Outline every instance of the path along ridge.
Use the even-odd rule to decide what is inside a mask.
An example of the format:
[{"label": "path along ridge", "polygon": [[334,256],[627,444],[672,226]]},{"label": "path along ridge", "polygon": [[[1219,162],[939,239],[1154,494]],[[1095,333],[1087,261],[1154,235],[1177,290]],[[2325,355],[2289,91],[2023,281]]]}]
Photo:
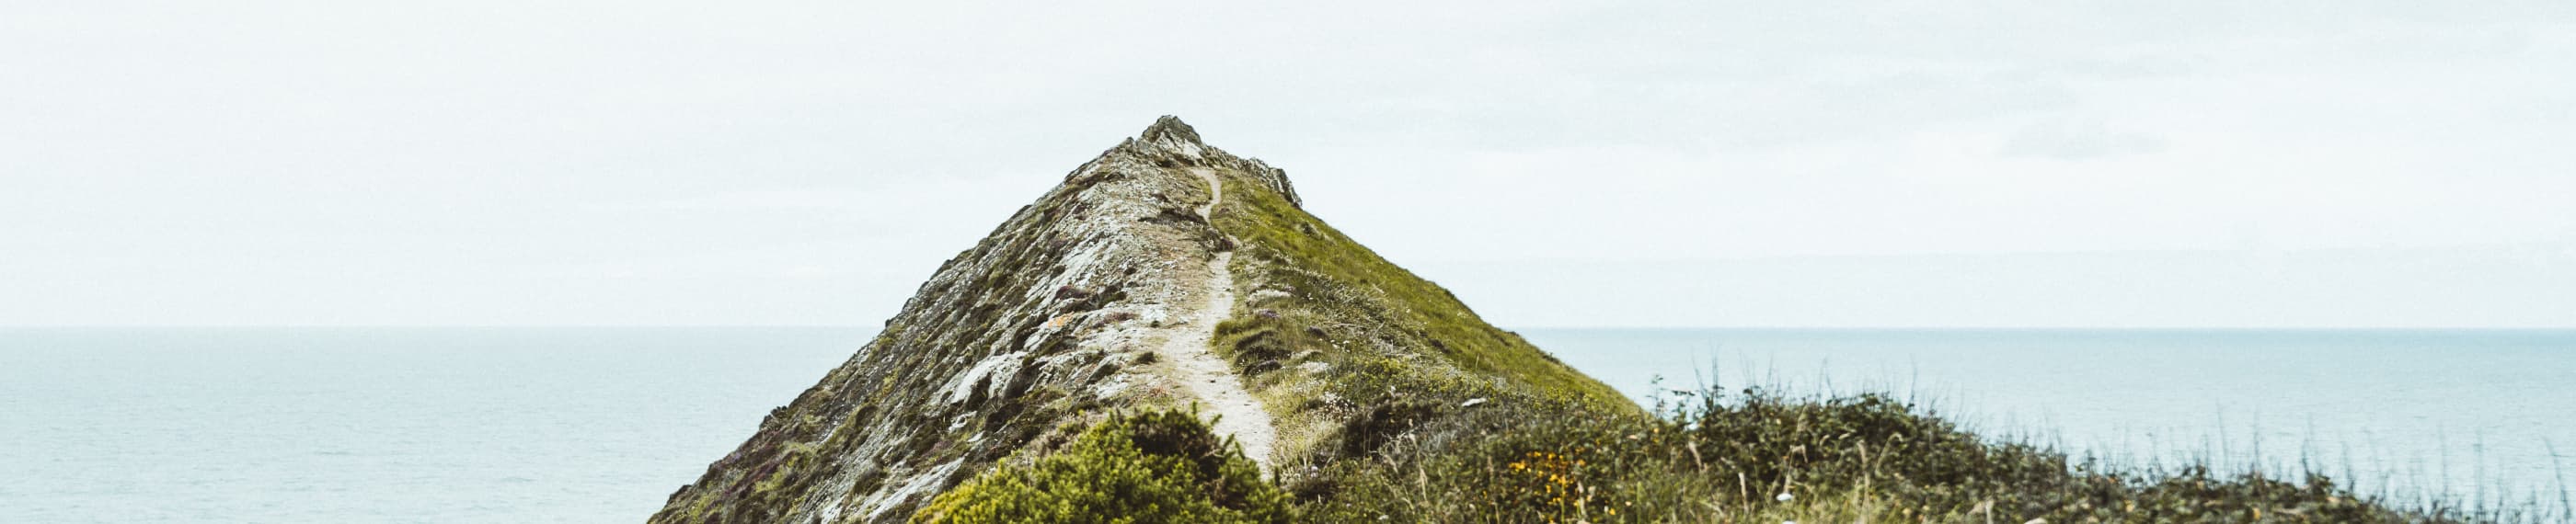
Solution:
[{"label": "path along ridge", "polygon": [[[1276,433],[1272,418],[1258,400],[1243,387],[1241,377],[1226,360],[1214,353],[1212,342],[1216,325],[1230,317],[1234,301],[1233,280],[1229,266],[1233,253],[1230,249],[1216,253],[1209,265],[1209,274],[1204,282],[1204,302],[1193,311],[1165,343],[1162,352],[1173,359],[1177,378],[1196,400],[1200,415],[1215,415],[1214,433],[1233,437],[1247,455],[1267,471],[1271,465]],[[1206,168],[1193,168],[1192,172],[1208,183],[1211,193],[1210,201],[1196,210],[1213,228],[1213,210],[1223,199],[1223,182],[1214,171]]]}]

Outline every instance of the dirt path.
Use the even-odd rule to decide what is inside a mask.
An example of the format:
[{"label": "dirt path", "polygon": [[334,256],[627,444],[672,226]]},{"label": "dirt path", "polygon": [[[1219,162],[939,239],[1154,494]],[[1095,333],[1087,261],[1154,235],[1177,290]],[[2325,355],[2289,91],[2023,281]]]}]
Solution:
[{"label": "dirt path", "polygon": [[[1233,436],[1247,455],[1268,470],[1276,434],[1271,418],[1257,399],[1244,389],[1240,377],[1224,359],[1213,353],[1211,342],[1215,325],[1228,318],[1234,302],[1233,281],[1229,265],[1233,252],[1218,252],[1210,264],[1210,274],[1204,285],[1204,300],[1165,343],[1162,353],[1172,358],[1177,379],[1194,395],[1202,415],[1219,416],[1213,428],[1217,434]],[[1197,209],[1202,217],[1212,217],[1212,210],[1223,198],[1221,181],[1211,169],[1199,168],[1191,170],[1208,183],[1212,193],[1210,203]]]}]

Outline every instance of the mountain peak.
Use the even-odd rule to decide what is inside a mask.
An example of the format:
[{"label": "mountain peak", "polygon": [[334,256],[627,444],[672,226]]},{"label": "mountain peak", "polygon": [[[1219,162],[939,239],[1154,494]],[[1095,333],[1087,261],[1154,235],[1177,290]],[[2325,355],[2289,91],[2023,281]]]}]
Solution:
[{"label": "mountain peak", "polygon": [[1143,141],[1169,144],[1181,144],[1204,145],[1196,131],[1176,116],[1165,115],[1160,117],[1142,132],[1140,137]]},{"label": "mountain peak", "polygon": [[1398,392],[1438,391],[1508,404],[1574,395],[1635,409],[1615,391],[1561,364],[1516,335],[1487,324],[1449,293],[1378,256],[1302,210],[1283,170],[1205,145],[1195,130],[1176,117],[1166,116],[1066,175],[1063,181],[936,270],[874,338],[805,392],[772,412],[744,442],[668,498],[655,523],[904,522],[938,494],[1018,458],[1052,454],[1079,429],[1113,413],[1155,409],[1211,415],[1210,429],[1262,466],[1325,465],[1367,457],[1382,443],[1379,421],[1405,406],[1456,406],[1467,397],[1418,402]]},{"label": "mountain peak", "polygon": [[1196,130],[1176,116],[1165,115],[1158,118],[1135,138],[1127,139],[1103,155],[1133,155],[1140,159],[1165,167],[1190,166],[1238,172],[1278,193],[1293,207],[1302,206],[1302,201],[1282,170],[1270,166],[1257,159],[1236,156],[1206,144]]}]

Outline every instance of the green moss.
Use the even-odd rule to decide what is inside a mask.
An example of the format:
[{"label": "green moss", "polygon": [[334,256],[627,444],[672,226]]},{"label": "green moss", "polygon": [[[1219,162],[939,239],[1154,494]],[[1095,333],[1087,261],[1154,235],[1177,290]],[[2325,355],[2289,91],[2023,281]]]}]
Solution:
[{"label": "green moss", "polygon": [[[1515,334],[1489,325],[1446,290],[1390,262],[1293,205],[1263,184],[1230,181],[1214,225],[1235,240],[1238,252],[1233,264],[1242,304],[1233,321],[1220,328],[1220,350],[1249,354],[1237,363],[1249,365],[1310,350],[1331,361],[1348,364],[1378,358],[1405,358],[1407,371],[1384,379],[1409,383],[1462,379],[1494,386],[1475,393],[1581,401],[1605,410],[1634,412],[1639,409],[1613,389],[1565,365]],[[1384,390],[1364,391],[1381,383],[1335,389],[1364,403],[1384,396]],[[1258,298],[1256,293],[1265,289],[1287,292],[1286,297]],[[1391,346],[1393,355],[1368,350]]]},{"label": "green moss", "polygon": [[1162,411],[1131,415],[1114,415],[1089,429],[1066,448],[1025,466],[1003,465],[941,495],[912,515],[916,523],[1107,523],[1115,522],[1286,523],[1294,517],[1286,495],[1260,478],[1257,468],[1230,440],[1217,437],[1191,412]]}]

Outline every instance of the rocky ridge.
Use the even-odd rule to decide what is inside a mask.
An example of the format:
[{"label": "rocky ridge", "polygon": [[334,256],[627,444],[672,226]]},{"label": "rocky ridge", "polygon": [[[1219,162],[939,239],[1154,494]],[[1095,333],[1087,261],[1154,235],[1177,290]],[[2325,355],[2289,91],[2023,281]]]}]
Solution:
[{"label": "rocky ridge", "polygon": [[938,269],[871,343],[787,405],[774,409],[749,439],[671,497],[652,522],[900,522],[928,499],[998,462],[1040,456],[1110,409],[1195,408],[1265,465],[1302,471],[1365,451],[1370,437],[1342,437],[1349,425],[1384,426],[1382,399],[1408,389],[1383,380],[1391,370],[1406,380],[1462,384],[1474,395],[1563,393],[1616,400],[1618,395],[1477,318],[1444,291],[1385,262],[1307,214],[1282,170],[1205,145],[1192,127],[1168,115],[1068,174],[1063,182]]}]

